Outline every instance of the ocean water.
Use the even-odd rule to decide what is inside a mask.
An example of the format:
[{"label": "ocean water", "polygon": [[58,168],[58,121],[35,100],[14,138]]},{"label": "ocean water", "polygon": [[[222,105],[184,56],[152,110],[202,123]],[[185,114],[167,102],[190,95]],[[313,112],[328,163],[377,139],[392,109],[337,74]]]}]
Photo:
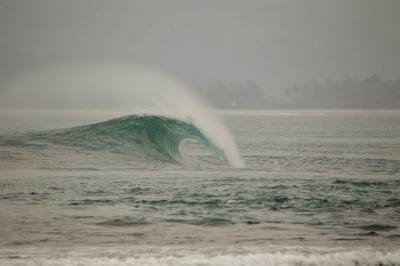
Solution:
[{"label": "ocean water", "polygon": [[131,111],[83,110],[2,110],[0,114],[0,265],[400,265],[400,111],[274,110],[231,111],[217,112],[231,133],[245,164],[241,167],[233,167],[226,151],[190,119],[183,121],[157,115],[139,115]]}]

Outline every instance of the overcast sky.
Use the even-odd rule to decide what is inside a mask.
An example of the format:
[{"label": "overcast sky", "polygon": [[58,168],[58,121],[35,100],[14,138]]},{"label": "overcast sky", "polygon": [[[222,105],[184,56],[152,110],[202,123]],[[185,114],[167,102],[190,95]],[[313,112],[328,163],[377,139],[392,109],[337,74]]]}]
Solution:
[{"label": "overcast sky", "polygon": [[199,86],[218,80],[227,82],[234,81],[254,80],[263,87],[270,89],[281,89],[307,80],[342,79],[350,77],[361,78],[376,73],[386,79],[396,79],[400,77],[400,0],[394,0],[250,0],[246,1],[222,0],[144,0],[140,1],[98,0],[0,0],[0,84],[8,79],[16,78],[23,73],[50,66],[80,61],[89,62],[103,61],[147,64],[163,69],[192,86]]}]

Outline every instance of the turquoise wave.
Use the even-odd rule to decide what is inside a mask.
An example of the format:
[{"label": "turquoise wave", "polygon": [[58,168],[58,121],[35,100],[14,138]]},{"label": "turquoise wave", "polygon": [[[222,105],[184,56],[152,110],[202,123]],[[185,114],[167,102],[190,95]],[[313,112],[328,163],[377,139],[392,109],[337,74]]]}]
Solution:
[{"label": "turquoise wave", "polygon": [[113,152],[124,153],[129,154],[142,152],[154,157],[154,158],[180,162],[182,157],[179,148],[180,143],[185,139],[192,139],[206,148],[219,160],[225,164],[229,163],[223,150],[219,148],[209,139],[204,135],[198,127],[191,123],[168,117],[155,115],[130,115],[103,122],[70,128],[29,134],[29,142],[19,141],[14,140],[14,143],[19,143],[19,145],[31,145],[32,141],[35,143],[49,143],[72,147],[78,147],[90,150],[105,150]]}]

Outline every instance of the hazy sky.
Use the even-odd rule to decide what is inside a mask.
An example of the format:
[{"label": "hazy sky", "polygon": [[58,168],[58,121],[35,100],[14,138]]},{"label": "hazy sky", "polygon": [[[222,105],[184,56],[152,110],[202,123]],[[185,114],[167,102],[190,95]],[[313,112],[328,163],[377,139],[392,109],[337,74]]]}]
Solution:
[{"label": "hazy sky", "polygon": [[193,86],[199,86],[214,81],[241,81],[252,79],[265,88],[280,89],[305,80],[343,79],[349,77],[363,78],[375,72],[386,79],[397,79],[400,75],[400,0],[267,0],[261,1],[207,0],[144,0],[140,1],[98,0],[0,0],[0,85],[7,79],[16,78],[24,72],[61,64],[80,61],[90,62],[103,61],[149,64],[165,70]]}]

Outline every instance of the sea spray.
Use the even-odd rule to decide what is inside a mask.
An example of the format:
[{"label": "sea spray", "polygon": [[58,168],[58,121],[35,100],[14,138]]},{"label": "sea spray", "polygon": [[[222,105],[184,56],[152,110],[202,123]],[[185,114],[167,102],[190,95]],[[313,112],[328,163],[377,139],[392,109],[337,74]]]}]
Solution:
[{"label": "sea spray", "polygon": [[131,109],[133,114],[159,115],[178,119],[193,124],[219,149],[223,151],[229,164],[235,167],[243,167],[244,163],[239,154],[236,146],[229,132],[216,117],[209,112],[204,104],[199,101],[188,92],[184,85],[158,70],[150,69],[143,66],[124,64],[71,64],[67,65],[57,66],[25,74],[18,79],[10,81],[1,95],[0,102],[3,108],[42,108],[86,109],[97,108]]}]

